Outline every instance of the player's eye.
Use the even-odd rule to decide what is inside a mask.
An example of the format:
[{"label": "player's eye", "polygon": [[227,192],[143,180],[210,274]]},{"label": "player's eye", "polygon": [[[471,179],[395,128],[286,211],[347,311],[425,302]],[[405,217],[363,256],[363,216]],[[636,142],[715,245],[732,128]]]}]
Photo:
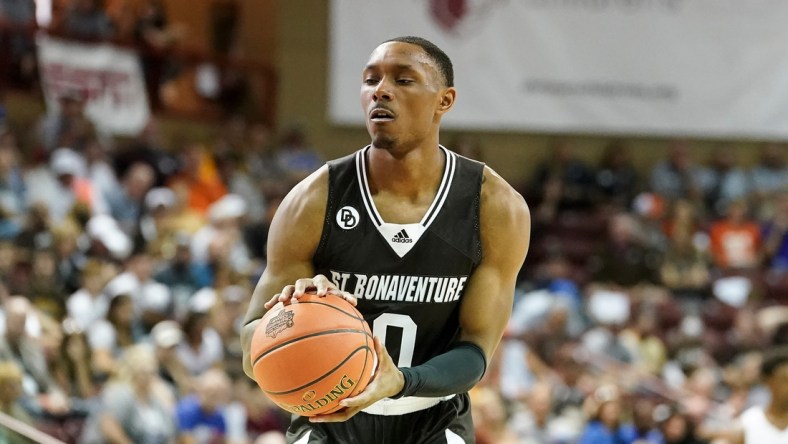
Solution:
[{"label": "player's eye", "polygon": [[369,77],[364,79],[363,82],[366,85],[374,85],[378,83],[378,79]]},{"label": "player's eye", "polygon": [[411,79],[398,79],[397,82],[399,84],[412,84],[414,81]]}]

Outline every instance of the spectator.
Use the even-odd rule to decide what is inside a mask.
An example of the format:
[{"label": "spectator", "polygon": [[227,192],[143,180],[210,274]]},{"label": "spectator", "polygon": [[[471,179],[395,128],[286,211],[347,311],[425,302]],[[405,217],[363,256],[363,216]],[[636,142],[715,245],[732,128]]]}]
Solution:
[{"label": "spectator", "polygon": [[110,214],[118,223],[123,232],[131,237],[135,236],[142,213],[145,195],[154,184],[155,177],[153,169],[145,163],[140,162],[132,165],[122,178],[120,185],[114,192],[106,195]]},{"label": "spectator", "polygon": [[0,0],[0,80],[9,84],[28,85],[35,79],[35,49],[33,35],[36,27],[35,0]]},{"label": "spectator", "polygon": [[176,353],[191,375],[198,375],[213,367],[220,367],[224,358],[223,344],[220,335],[209,325],[209,316],[207,312],[213,305],[214,301],[208,301],[204,304],[201,299],[205,295],[210,295],[207,291],[200,295],[195,295],[192,299],[192,304],[195,310],[188,314],[183,324],[184,340],[177,346]]},{"label": "spectator", "polygon": [[21,296],[15,296],[8,299],[3,306],[3,311],[5,326],[5,333],[0,340],[0,360],[13,362],[20,367],[23,373],[23,386],[26,397],[30,400],[30,409],[39,414],[45,412],[53,414],[61,414],[67,411],[69,407],[67,399],[54,383],[47,367],[45,349],[41,340],[43,320],[42,315],[38,314],[27,299]]},{"label": "spectator", "polygon": [[592,281],[624,287],[632,287],[641,283],[657,282],[657,270],[659,266],[660,256],[657,251],[650,248],[643,235],[641,226],[636,218],[627,213],[619,213],[610,217],[608,224],[608,232],[607,241],[594,255],[590,261]]},{"label": "spectator", "polygon": [[196,263],[215,265],[219,262],[227,265],[234,271],[243,273],[248,272],[251,265],[249,252],[244,241],[242,229],[247,211],[246,203],[239,195],[229,194],[212,204],[208,212],[209,224],[200,229],[192,238],[192,258]]},{"label": "spectator", "polygon": [[176,411],[179,440],[185,444],[210,444],[218,442],[225,442],[227,427],[224,416],[225,405],[229,400],[231,385],[230,379],[224,371],[219,369],[208,369],[196,379],[195,385],[196,389],[195,393],[181,398],[176,405]]},{"label": "spectator", "polygon": [[93,136],[86,143],[84,150],[84,157],[86,161],[87,177],[93,185],[96,191],[103,196],[109,196],[116,192],[120,186],[118,182],[118,178],[111,164],[112,160],[103,143]]},{"label": "spectator", "polygon": [[264,123],[258,121],[248,125],[245,157],[243,161],[255,179],[261,183],[261,192],[266,200],[271,193],[278,194],[282,187],[288,189],[292,186],[284,170],[277,160],[277,153],[272,141],[271,129]]},{"label": "spectator", "polygon": [[284,170],[292,182],[296,183],[310,174],[319,168],[323,165],[323,160],[315,148],[310,145],[307,140],[307,133],[306,128],[301,125],[296,124],[289,127],[283,135],[281,143],[277,153],[277,162]]},{"label": "spectator", "polygon": [[56,259],[52,247],[33,250],[31,256],[30,282],[25,293],[36,308],[42,313],[61,320],[65,313],[64,286],[57,276]]},{"label": "spectator", "polygon": [[40,171],[27,173],[25,180],[29,187],[29,196],[30,202],[40,202],[46,205],[51,220],[56,224],[65,220],[77,204],[84,205],[91,214],[104,214],[107,210],[107,206],[103,196],[95,190],[91,182],[86,176],[86,166],[84,158],[80,154],[69,148],[59,148],[52,153],[50,160],[50,170],[45,172]]},{"label": "spectator", "polygon": [[481,387],[477,387],[472,393],[472,399],[473,419],[477,443],[482,444],[518,444],[518,437],[514,430],[509,426],[509,413],[507,409],[502,396],[497,392],[489,388]]},{"label": "spectator", "polygon": [[205,268],[192,262],[190,238],[186,235],[180,234],[175,236],[174,256],[164,264],[155,276],[155,280],[166,285],[172,291],[174,315],[176,319],[184,319],[187,313],[189,300],[199,289],[210,285],[210,276],[205,272]]},{"label": "spectator", "polygon": [[121,146],[113,155],[113,165],[118,177],[123,177],[131,166],[139,162],[145,162],[155,170],[155,187],[162,187],[170,177],[177,173],[178,161],[170,152],[170,147],[166,144],[161,131],[159,120],[154,115],[149,120],[141,132],[127,144]]},{"label": "spectator", "polygon": [[0,340],[0,359],[15,362],[23,370],[26,390],[30,394],[47,393],[52,387],[51,379],[47,370],[42,347],[39,338],[41,330],[41,322],[35,309],[30,303],[28,299],[22,296],[13,296],[3,304],[4,333]]},{"label": "spectator", "polygon": [[176,347],[183,341],[183,333],[180,326],[176,321],[170,320],[164,320],[155,325],[151,331],[150,337],[156,357],[160,364],[159,375],[162,379],[174,387],[179,395],[183,395],[192,392],[194,387],[193,379],[184,365],[178,358]]},{"label": "spectator", "polygon": [[667,159],[657,163],[652,170],[650,180],[651,190],[670,201],[682,198],[688,199],[694,203],[702,203],[702,190],[700,180],[700,169],[693,161],[690,156],[690,146],[688,141],[679,139],[671,142]]},{"label": "spectator", "polygon": [[133,248],[132,241],[121,229],[117,222],[111,216],[104,214],[100,214],[89,218],[85,227],[85,234],[87,254],[95,258],[115,263],[119,263],[126,260],[131,253]]},{"label": "spectator", "polygon": [[448,147],[453,151],[463,156],[482,162],[484,162],[483,149],[480,141],[473,137],[469,136],[457,136],[449,143]]},{"label": "spectator", "polygon": [[763,146],[757,163],[750,169],[750,173],[753,190],[753,195],[756,213],[754,213],[760,218],[771,216],[773,199],[788,187],[788,165],[785,153],[787,146],[783,144],[775,142],[769,142]]},{"label": "spectator", "polygon": [[578,444],[634,444],[638,438],[637,431],[632,424],[622,422],[622,402],[618,388],[611,386],[603,386],[594,391],[593,396],[588,398],[589,411],[591,412],[591,418],[581,435]]},{"label": "spectator", "polygon": [[19,151],[15,134],[8,130],[4,131],[0,127],[0,238],[11,239],[21,230],[24,219],[24,211],[27,205],[26,186],[24,182],[23,175],[19,161]]},{"label": "spectator", "polygon": [[94,383],[93,376],[90,366],[90,353],[84,335],[81,331],[76,331],[68,320],[62,324],[53,319],[42,318],[42,342],[44,346],[47,365],[54,384],[67,402],[67,408],[60,412],[39,415],[37,422],[45,431],[67,442],[75,442],[80,427],[89,410],[89,401],[97,392],[97,387]]},{"label": "spectator", "polygon": [[232,408],[230,416],[230,429],[234,433],[234,414],[242,415],[244,434],[253,439],[259,436],[279,434],[284,441],[284,435],[290,420],[289,414],[273,403],[264,393],[255,382],[244,375],[234,380],[234,388],[235,398],[242,409]]},{"label": "spectator", "polygon": [[58,97],[58,107],[48,110],[46,114],[39,119],[37,130],[40,143],[46,154],[60,147],[70,147],[79,153],[83,152],[86,145],[95,135],[94,124],[85,116],[86,95],[81,91],[72,89],[61,93]]},{"label": "spectator", "polygon": [[247,207],[247,219],[250,221],[259,221],[265,216],[265,200],[263,195],[261,186],[245,168],[242,168],[242,160],[230,154],[226,154],[217,158],[217,166],[222,179],[230,194],[236,195],[242,197]]},{"label": "spectator", "polygon": [[575,156],[571,143],[565,139],[554,139],[550,145],[549,158],[535,167],[530,192],[539,202],[536,209],[538,213],[549,213],[542,220],[547,223],[559,212],[567,210],[587,209],[592,202],[594,189],[594,173],[586,164]]},{"label": "spectator", "polygon": [[171,308],[172,302],[169,292],[161,293],[160,284],[153,279],[154,266],[153,259],[146,252],[137,252],[125,261],[124,271],[108,282],[104,291],[111,295],[120,294],[127,294],[132,298],[134,306],[134,314],[136,322],[141,319],[141,315],[147,304],[154,303],[163,310],[167,311]]},{"label": "spectator", "polygon": [[63,21],[63,31],[68,37],[87,40],[107,40],[113,37],[114,31],[112,22],[104,9],[102,0],[71,0],[70,4]]},{"label": "spectator", "polygon": [[81,285],[80,278],[82,270],[85,264],[85,255],[79,249],[79,239],[82,233],[76,222],[68,221],[54,227],[51,231],[52,237],[54,257],[56,269],[56,278],[63,290],[68,294],[75,292]]},{"label": "spectator", "polygon": [[99,405],[91,412],[84,429],[80,442],[86,444],[98,444],[107,442],[123,443],[170,444],[176,439],[175,421],[172,412],[175,400],[172,390],[157,376],[159,364],[150,348],[146,345],[138,344],[128,349],[123,355],[116,377],[105,386],[100,396]]},{"label": "spectator", "polygon": [[237,285],[231,285],[223,288],[218,292],[221,296],[217,301],[211,312],[211,325],[222,339],[225,358],[225,370],[231,375],[243,375],[242,360],[242,350],[240,340],[240,331],[248,303],[251,298],[251,292],[248,288]]},{"label": "spectator", "polygon": [[761,264],[761,235],[760,228],[757,223],[748,217],[747,200],[740,199],[729,202],[725,218],[714,222],[710,229],[711,254],[716,266],[724,270],[752,270],[758,268]]},{"label": "spectator", "polygon": [[553,387],[548,382],[539,382],[532,386],[525,402],[525,408],[518,412],[514,412],[510,422],[518,437],[520,443],[535,444],[549,443],[572,442],[578,438],[580,432],[579,427],[581,422],[568,416],[561,417],[555,413],[553,402]]},{"label": "spectator", "polygon": [[698,302],[706,296],[711,283],[711,264],[705,254],[694,244],[691,233],[684,229],[680,229],[675,231],[670,241],[669,247],[660,266],[661,283],[671,290],[678,297],[686,302]]},{"label": "spectator", "polygon": [[628,209],[639,190],[639,175],[632,162],[628,146],[622,141],[613,141],[607,145],[596,171],[595,181],[603,202],[610,204],[620,210]]},{"label": "spectator", "polygon": [[662,224],[663,235],[668,239],[672,238],[676,232],[687,232],[696,242],[700,235],[705,237],[704,227],[703,208],[698,206],[691,201],[687,199],[680,198],[672,201],[669,213]]},{"label": "spectator", "polygon": [[188,197],[188,208],[202,215],[206,213],[210,206],[227,193],[226,187],[222,183],[213,159],[207,151],[198,143],[187,143],[181,152],[180,157],[181,168],[179,172],[169,180],[167,185],[178,194],[182,188]]},{"label": "spectator", "polygon": [[143,248],[156,259],[171,260],[174,254],[175,230],[173,219],[173,213],[176,197],[171,189],[164,187],[159,187],[149,190],[145,197],[143,211],[138,226],[135,230],[137,235],[135,242],[138,248]]},{"label": "spectator", "polygon": [[707,441],[697,438],[695,434],[695,425],[677,405],[661,404],[654,408],[652,415],[662,435],[664,444],[706,444]]},{"label": "spectator", "polygon": [[751,193],[751,181],[744,169],[739,166],[733,150],[729,147],[722,147],[713,151],[707,165],[700,168],[700,185],[703,191],[706,211],[714,217],[721,216],[732,200],[744,198]]},{"label": "spectator", "polygon": [[[7,361],[0,361],[0,412],[28,425],[34,425],[32,417],[26,412],[21,401],[23,393],[23,373],[15,362]],[[17,433],[2,427],[0,430],[0,442],[26,444],[35,442]]]},{"label": "spectator", "polygon": [[95,373],[102,377],[112,374],[116,369],[117,361],[125,349],[142,340],[143,335],[138,325],[135,321],[133,300],[128,293],[120,293],[111,296],[106,318],[101,319],[90,325],[86,332],[90,348],[92,350],[91,365]]},{"label": "spectator", "polygon": [[161,105],[159,94],[161,85],[167,80],[168,54],[180,41],[184,35],[184,28],[177,24],[170,24],[166,12],[165,3],[161,0],[144,0],[141,5],[139,14],[134,25],[134,38],[136,43],[142,47],[141,60],[145,75],[146,85],[149,99],[153,108],[158,109]]},{"label": "spectator", "polygon": [[267,258],[267,252],[268,236],[271,222],[276,211],[284,198],[284,193],[279,194],[270,194],[267,199],[266,212],[262,220],[255,223],[247,224],[244,229],[244,237],[247,248],[252,259],[261,262],[263,267]]},{"label": "spectator", "polygon": [[783,193],[775,196],[774,216],[765,222],[762,233],[764,241],[763,248],[767,267],[778,272],[785,272],[788,268],[788,193]]}]

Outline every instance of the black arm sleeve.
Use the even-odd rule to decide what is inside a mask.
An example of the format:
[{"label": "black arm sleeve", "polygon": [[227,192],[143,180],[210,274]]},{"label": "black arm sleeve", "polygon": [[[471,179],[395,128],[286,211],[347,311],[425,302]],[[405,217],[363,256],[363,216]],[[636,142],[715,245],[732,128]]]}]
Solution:
[{"label": "black arm sleeve", "polygon": [[485,373],[487,364],[485,355],[479,346],[471,342],[462,342],[447,352],[437,356],[418,366],[400,368],[405,380],[403,390],[391,398],[398,398],[406,396],[440,397],[465,392],[474,386]]}]

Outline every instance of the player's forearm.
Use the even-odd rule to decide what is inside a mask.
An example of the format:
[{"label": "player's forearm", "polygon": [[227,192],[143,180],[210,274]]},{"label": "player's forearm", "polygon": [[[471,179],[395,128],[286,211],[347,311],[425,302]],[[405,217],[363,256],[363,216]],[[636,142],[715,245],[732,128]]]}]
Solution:
[{"label": "player's forearm", "polygon": [[240,333],[243,355],[243,369],[247,376],[252,379],[255,380],[250,354],[251,341],[255,330],[261,319],[256,319],[245,324],[242,328]]},{"label": "player's forearm", "polygon": [[485,373],[487,362],[484,352],[478,345],[470,342],[462,342],[449,351],[433,358],[421,365],[413,367],[399,368],[405,379],[403,390],[393,398],[408,396],[438,397],[450,395],[467,391],[475,385]]}]

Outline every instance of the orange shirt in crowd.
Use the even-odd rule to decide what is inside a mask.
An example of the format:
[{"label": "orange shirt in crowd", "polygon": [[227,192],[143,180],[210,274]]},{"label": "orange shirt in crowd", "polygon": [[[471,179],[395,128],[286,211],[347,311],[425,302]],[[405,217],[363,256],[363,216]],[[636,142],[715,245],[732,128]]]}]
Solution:
[{"label": "orange shirt in crowd", "polygon": [[761,236],[759,226],[753,222],[733,223],[728,220],[721,220],[713,223],[710,230],[711,250],[714,261],[720,268],[751,268],[759,265],[759,253],[761,245]]},{"label": "orange shirt in crowd", "polygon": [[188,208],[196,212],[201,215],[205,215],[211,204],[212,204],[227,194],[227,190],[218,173],[215,163],[209,154],[200,153],[199,163],[194,171],[187,171],[172,178],[168,186],[174,189],[180,186],[185,186],[188,191],[187,204]]}]

